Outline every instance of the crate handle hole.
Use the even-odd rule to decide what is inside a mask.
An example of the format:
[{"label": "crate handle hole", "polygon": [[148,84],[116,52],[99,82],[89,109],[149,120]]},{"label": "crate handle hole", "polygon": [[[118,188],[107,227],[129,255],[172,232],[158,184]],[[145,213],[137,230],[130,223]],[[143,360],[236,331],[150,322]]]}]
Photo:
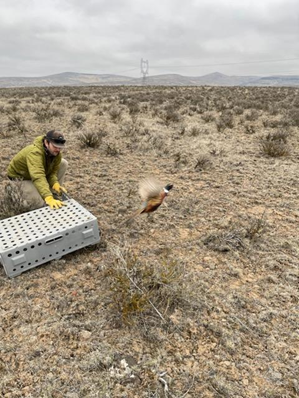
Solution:
[{"label": "crate handle hole", "polygon": [[62,235],[58,236],[57,237],[46,240],[45,243],[47,245],[49,245],[56,242],[61,240],[63,237]]}]

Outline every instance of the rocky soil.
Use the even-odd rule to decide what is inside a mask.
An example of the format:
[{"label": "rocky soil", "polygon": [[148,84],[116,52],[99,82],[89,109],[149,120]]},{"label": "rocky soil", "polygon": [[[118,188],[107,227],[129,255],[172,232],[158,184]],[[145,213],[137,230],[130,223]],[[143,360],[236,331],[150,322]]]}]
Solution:
[{"label": "rocky soil", "polygon": [[[67,137],[67,146],[63,153],[69,164],[66,186],[70,195],[97,217],[101,235],[101,242],[25,272],[11,280],[0,267],[0,396],[7,398],[26,397],[43,398],[132,398],[188,398],[193,397],[294,398],[299,396],[299,340],[298,273],[299,243],[298,230],[299,90],[294,88],[138,87],[64,87],[56,88],[0,89],[0,121],[1,175],[0,217],[5,218],[24,210],[11,204],[7,190],[6,168],[12,156],[36,137],[53,128],[60,129]],[[140,204],[138,182],[148,175],[175,186],[164,204],[150,217],[141,215],[128,224],[123,222]]]}]

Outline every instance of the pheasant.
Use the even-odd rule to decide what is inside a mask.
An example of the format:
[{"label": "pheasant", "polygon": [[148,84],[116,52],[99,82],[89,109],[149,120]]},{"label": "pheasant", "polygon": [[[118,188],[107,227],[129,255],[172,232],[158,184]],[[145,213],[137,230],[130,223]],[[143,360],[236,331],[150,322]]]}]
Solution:
[{"label": "pheasant", "polygon": [[163,202],[163,201],[173,187],[171,183],[164,186],[159,182],[153,178],[147,178],[140,182],[139,189],[139,194],[143,202],[139,209],[136,210],[125,222],[125,224],[137,216],[143,213],[149,213],[153,212],[158,209],[158,208]]}]

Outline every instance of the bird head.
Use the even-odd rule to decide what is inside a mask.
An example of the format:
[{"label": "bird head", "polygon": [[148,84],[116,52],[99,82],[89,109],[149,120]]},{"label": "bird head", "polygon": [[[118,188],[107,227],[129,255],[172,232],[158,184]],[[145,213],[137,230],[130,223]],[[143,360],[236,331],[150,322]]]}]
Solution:
[{"label": "bird head", "polygon": [[172,188],[173,188],[173,184],[167,184],[164,188],[165,195],[167,195]]}]

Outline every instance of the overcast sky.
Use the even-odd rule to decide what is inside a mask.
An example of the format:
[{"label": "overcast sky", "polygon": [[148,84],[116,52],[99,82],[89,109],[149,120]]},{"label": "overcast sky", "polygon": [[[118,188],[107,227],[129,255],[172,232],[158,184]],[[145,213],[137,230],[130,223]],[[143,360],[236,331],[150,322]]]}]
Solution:
[{"label": "overcast sky", "polygon": [[140,59],[148,60],[150,75],[169,73],[176,73],[189,76],[199,76],[216,71],[230,75],[252,75],[299,74],[299,0],[293,0],[38,0],[0,0],[0,76],[42,76],[69,71],[73,72],[118,74],[136,77],[141,77]]}]

